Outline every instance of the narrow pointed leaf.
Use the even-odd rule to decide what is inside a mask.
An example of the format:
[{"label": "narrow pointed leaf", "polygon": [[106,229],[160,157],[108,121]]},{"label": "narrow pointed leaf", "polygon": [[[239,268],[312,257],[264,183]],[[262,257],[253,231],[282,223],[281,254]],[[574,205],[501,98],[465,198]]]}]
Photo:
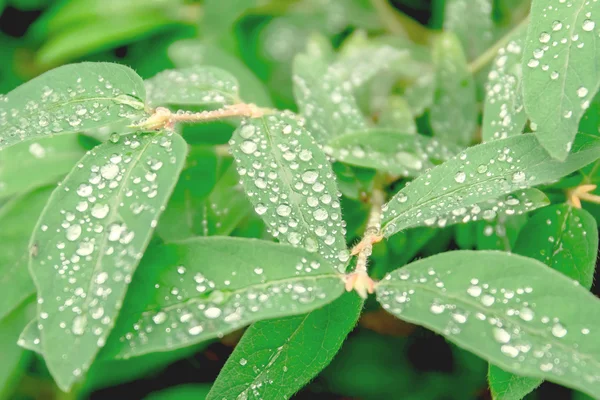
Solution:
[{"label": "narrow pointed leaf", "polygon": [[451,214],[453,210],[469,207],[491,199],[496,199],[503,195],[537,185],[554,181],[588,164],[597,158],[600,150],[600,141],[592,136],[580,134],[573,147],[572,153],[564,163],[555,160],[541,147],[533,134],[525,134],[494,141],[469,148],[450,160],[434,168],[426,175],[420,176],[399,192],[387,205],[383,214],[384,234],[389,236],[410,225],[419,224],[426,220]]},{"label": "narrow pointed leaf", "polygon": [[165,106],[169,105],[184,106],[198,106],[216,108],[239,102],[238,82],[231,74],[224,70],[215,67],[205,66],[195,66],[191,67],[169,70],[161,72],[152,78],[145,81],[148,103],[153,106]]},{"label": "narrow pointed leaf", "polygon": [[434,97],[436,86],[435,74],[431,73],[426,73],[414,81],[411,85],[406,88],[404,95],[414,115],[418,116],[423,114],[425,110],[431,107],[434,101]]},{"label": "narrow pointed leaf", "polygon": [[470,1],[460,0],[447,0],[445,4],[443,30],[454,32],[459,39],[468,56],[468,58],[472,60],[485,51],[493,44],[494,38],[494,22],[492,18],[493,0],[474,0]]},{"label": "narrow pointed leaf", "polygon": [[308,127],[317,141],[322,143],[342,134],[357,130],[364,130],[367,126],[366,120],[357,105],[351,90],[352,84],[344,84],[343,73],[332,67],[328,67],[323,59],[313,54],[300,54],[295,57],[293,69],[294,96],[302,115],[307,118]]},{"label": "narrow pointed leaf", "polygon": [[0,149],[13,145],[22,141],[60,134],[77,132],[131,119],[139,119],[145,116],[143,101],[145,97],[143,81],[134,71],[127,67],[109,63],[82,63],[63,66],[50,71],[20,86],[5,96],[0,96]]},{"label": "narrow pointed leaf", "polygon": [[378,117],[378,127],[391,129],[408,134],[417,134],[417,129],[413,114],[407,101],[402,97],[394,95],[389,97],[388,101],[382,109]]},{"label": "narrow pointed leaf", "polygon": [[71,170],[73,165],[83,156],[84,150],[75,135],[65,135],[67,136],[46,137],[33,141],[20,143],[10,148],[0,152],[0,197],[7,197],[12,195],[24,193],[30,190],[49,184],[55,184]]},{"label": "narrow pointed leaf", "polygon": [[600,56],[600,42],[598,38],[600,26],[596,21],[600,12],[600,2],[585,0],[574,0],[567,2],[555,2],[547,0],[534,0],[532,4],[530,22],[526,38],[522,63],[524,99],[525,108],[532,123],[537,125],[537,134],[542,145],[553,157],[562,160],[566,158],[578,129],[579,122],[600,85],[600,70],[597,66],[597,61]]},{"label": "narrow pointed leaf", "polygon": [[527,119],[523,103],[522,76],[522,62],[524,40],[527,26],[523,25],[519,30],[515,32],[511,39],[505,46],[500,48],[488,75],[488,80],[485,87],[486,93],[483,116],[482,133],[483,141],[485,142],[521,134]]},{"label": "narrow pointed leaf", "polygon": [[170,195],[183,165],[188,147],[181,136],[162,133],[125,136],[116,143],[108,142],[90,151],[65,179],[61,186],[54,191],[35,229],[32,239],[32,255],[30,267],[38,292],[38,319],[42,332],[43,353],[49,369],[61,389],[68,390],[90,366],[100,348],[102,348],[114,324],[133,273],[147,245],[156,222]]},{"label": "narrow pointed leaf", "polygon": [[[515,253],[534,258],[572,279],[576,280],[585,288],[589,290],[592,286],[598,250],[598,231],[595,220],[587,211],[564,204],[549,207],[536,213],[530,220],[521,232],[514,251]],[[506,400],[522,398],[542,383],[542,379],[517,376],[505,371],[495,365],[490,365],[488,376],[490,387],[496,398]]]},{"label": "narrow pointed leaf", "polygon": [[25,300],[35,294],[35,287],[28,269],[29,259],[29,244],[32,233],[40,215],[52,191],[52,188],[44,188],[22,196],[16,197],[0,208],[0,257],[0,298],[0,320],[9,314]]},{"label": "narrow pointed leaf", "polygon": [[312,254],[303,249],[259,240],[224,237],[190,239],[155,248],[145,259],[125,303],[127,313],[119,324],[126,330],[118,333],[115,349],[106,349],[121,359],[158,351],[167,351],[191,345],[205,340],[222,336],[258,320],[305,313],[333,301],[343,293],[344,287],[341,277],[332,266],[316,254]]},{"label": "narrow pointed leaf", "polygon": [[262,217],[271,233],[282,242],[304,247],[312,252],[317,252],[338,268],[343,269],[349,256],[346,246],[338,192],[334,175],[328,160],[307,130],[303,126],[303,121],[290,113],[284,112],[247,120],[236,130],[230,143],[240,177],[245,190],[257,213]]},{"label": "narrow pointed leaf", "polygon": [[444,336],[450,341],[511,372],[532,377],[542,378],[592,394],[600,391],[600,345],[593,334],[600,329],[600,301],[576,282],[536,260],[503,252],[487,251],[454,251],[423,259],[391,273],[377,285],[377,298],[387,311],[406,321],[422,325]]},{"label": "narrow pointed leaf", "polygon": [[434,134],[438,138],[465,146],[469,145],[473,141],[473,137],[477,123],[478,109],[475,84],[473,77],[469,70],[463,51],[457,37],[451,34],[442,34],[434,40],[433,49],[433,60],[436,70],[434,101],[430,109],[429,121]]},{"label": "narrow pointed leaf", "polygon": [[378,129],[364,130],[342,135],[333,139],[324,147],[324,151],[335,159],[352,165],[371,168],[402,176],[414,177],[419,175],[428,169],[449,159],[460,151],[457,146],[445,143],[437,139],[420,135],[404,134],[400,130]]},{"label": "narrow pointed leaf", "polygon": [[207,399],[240,398],[260,398],[265,400],[274,399],[289,398],[328,365],[338,351],[347,336],[354,327],[360,314],[363,303],[360,298],[353,293],[348,293],[324,307],[303,315],[254,323],[245,333],[221,371]]}]

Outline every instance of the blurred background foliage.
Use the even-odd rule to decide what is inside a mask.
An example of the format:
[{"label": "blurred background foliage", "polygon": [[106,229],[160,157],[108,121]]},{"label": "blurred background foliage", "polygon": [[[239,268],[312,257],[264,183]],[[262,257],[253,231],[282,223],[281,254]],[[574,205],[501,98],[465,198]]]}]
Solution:
[{"label": "blurred background foliage", "polygon": [[[191,63],[213,65],[228,70],[239,79],[243,98],[261,105],[296,110],[292,94],[291,67],[295,54],[320,41],[328,42],[342,54],[373,41],[411,50],[415,62],[422,63],[425,72],[430,61],[429,45],[431,37],[444,28],[453,30],[460,39],[471,62],[525,17],[530,3],[526,0],[494,0],[489,19],[469,19],[469,11],[478,0],[462,0],[464,12],[452,13],[461,17],[454,20],[445,16],[446,0],[217,0],[0,0],[0,93],[5,93],[42,72],[63,64],[84,61],[111,61],[131,66],[144,78],[150,78],[162,70]],[[330,366],[294,398],[301,399],[491,399],[486,383],[487,363],[426,330],[396,320],[368,302],[366,313]],[[238,332],[215,342],[170,353],[154,354],[126,361],[97,362],[76,394],[61,394],[54,386],[40,358],[2,342],[0,369],[0,399],[137,399],[168,400],[202,399],[242,333]],[[453,248],[497,248],[497,240],[514,239],[525,222],[516,220],[502,226],[510,231],[483,236],[477,223],[439,230],[419,228],[400,233],[375,248],[373,270],[375,278],[411,260]],[[221,164],[216,154],[202,146],[227,143],[233,128],[225,123],[186,128],[183,135],[198,148],[191,152],[190,166],[183,175],[199,200],[208,196],[230,161]],[[349,241],[360,236],[368,208],[361,202],[361,192],[368,191],[373,178],[373,171],[334,165],[344,197],[342,204],[348,224]],[[265,233],[260,220],[240,214],[232,235],[260,237]],[[566,389],[546,383],[527,399],[580,398]],[[427,120],[416,111],[418,131],[428,134]],[[475,78],[482,99],[485,68]],[[391,82],[401,94],[410,82]],[[0,327],[2,338],[18,337],[18,332],[8,332]]]}]

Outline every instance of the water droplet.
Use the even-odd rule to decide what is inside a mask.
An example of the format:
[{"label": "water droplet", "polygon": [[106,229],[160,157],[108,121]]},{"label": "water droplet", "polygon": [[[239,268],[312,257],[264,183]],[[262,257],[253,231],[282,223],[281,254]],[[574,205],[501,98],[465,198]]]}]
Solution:
[{"label": "water droplet", "polygon": [[240,147],[243,153],[244,152],[246,154],[252,154],[257,150],[257,146],[255,142],[247,140],[245,141],[244,141]]},{"label": "water droplet", "polygon": [[466,174],[463,172],[461,171],[457,173],[456,174],[454,178],[457,183],[464,183],[466,179]]},{"label": "water droplet", "polygon": [[84,316],[76,316],[73,321],[71,330],[74,335],[79,336],[83,335],[85,331],[86,325],[87,327],[87,318]]},{"label": "water droplet", "polygon": [[595,22],[589,19],[586,19],[583,23],[582,28],[583,30],[588,32],[592,31],[595,27]]},{"label": "water droplet", "polygon": [[286,204],[282,204],[277,207],[276,211],[279,216],[285,217],[289,216],[291,212],[291,208],[290,206]]},{"label": "water droplet", "polygon": [[562,338],[563,337],[567,334],[567,330],[564,326],[559,323],[555,323],[557,324],[554,324],[551,330],[553,335],[558,338]]},{"label": "water droplet", "polygon": [[501,328],[495,327],[493,329],[493,335],[495,340],[500,343],[507,343],[511,340],[511,335],[505,330]]},{"label": "water droplet", "polygon": [[221,309],[220,309],[216,307],[208,307],[204,312],[205,316],[210,319],[214,319],[219,317],[220,316],[222,312]]}]

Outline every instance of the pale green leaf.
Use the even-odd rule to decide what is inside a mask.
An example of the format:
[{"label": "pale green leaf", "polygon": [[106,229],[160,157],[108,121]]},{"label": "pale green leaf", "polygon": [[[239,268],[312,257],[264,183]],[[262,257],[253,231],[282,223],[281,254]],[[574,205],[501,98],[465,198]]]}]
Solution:
[{"label": "pale green leaf", "polygon": [[349,255],[346,247],[344,225],[341,214],[339,195],[331,165],[308,131],[303,126],[305,122],[287,111],[244,121],[234,134],[230,143],[240,177],[245,190],[257,213],[262,217],[271,233],[282,242],[304,247],[312,252],[317,252],[332,264],[337,266],[340,270],[344,268]]},{"label": "pale green leaf", "polygon": [[408,134],[417,134],[417,129],[413,114],[407,100],[400,96],[391,95],[380,111],[377,121],[378,123],[378,127],[391,129]]},{"label": "pale green leaf", "polygon": [[29,320],[33,317],[35,308],[33,300],[14,310],[11,314],[0,320],[0,352],[2,355],[2,361],[0,364],[0,399],[15,399],[13,391],[18,385],[23,375],[25,375],[27,368],[27,364],[31,357],[31,352],[30,354],[16,344],[20,333]]},{"label": "pale green leaf", "polygon": [[600,24],[596,24],[595,20],[600,12],[600,2],[587,0],[575,0],[559,2],[547,0],[534,0],[532,4],[530,22],[525,43],[522,65],[523,77],[524,105],[529,118],[537,127],[537,134],[542,145],[553,157],[562,160],[566,158],[577,132],[579,122],[600,85],[600,70],[597,65],[597,61],[600,57],[600,42],[598,38],[600,31]]},{"label": "pale green leaf", "polygon": [[144,400],[205,400],[211,388],[210,384],[188,384],[186,385],[180,385],[152,393],[145,397]]},{"label": "pale green leaf", "polygon": [[300,248],[260,240],[225,237],[211,237],[190,239],[158,247],[144,259],[144,264],[132,285],[128,299],[139,304],[146,295],[143,311],[127,306],[126,319],[119,322],[127,330],[118,334],[117,348],[113,350],[118,358],[123,358],[184,347],[209,339],[220,337],[258,320],[305,313],[333,301],[345,291],[341,277],[330,264],[317,255]]},{"label": "pale green leaf", "polygon": [[418,116],[423,114],[425,110],[431,107],[434,101],[434,97],[436,86],[435,74],[431,73],[425,73],[406,88],[404,95],[414,115]]},{"label": "pale green leaf", "polygon": [[485,88],[486,96],[483,115],[482,134],[483,141],[489,141],[517,135],[522,133],[527,119],[523,104],[522,81],[522,67],[521,62],[523,55],[523,48],[526,28],[525,24],[512,35],[510,42],[500,48],[490,70]]},{"label": "pale green leaf", "polygon": [[474,59],[488,49],[492,44],[494,40],[494,23],[492,18],[493,0],[446,0],[445,4],[444,21],[443,26],[445,30],[453,32],[460,40],[470,60]]},{"label": "pale green leaf", "polygon": [[216,108],[240,102],[238,91],[238,81],[226,71],[215,67],[205,66],[194,66],[192,67],[169,70],[161,72],[152,78],[145,81],[148,103],[153,106],[165,106],[169,105],[188,106],[198,106]]},{"label": "pale green leaf", "polygon": [[444,143],[437,139],[421,135],[406,134],[402,131],[376,128],[369,130],[364,130],[342,135],[332,139],[324,147],[324,151],[335,159],[353,165],[376,169],[396,175],[412,177],[418,176],[426,170],[451,158],[461,150],[457,146]]},{"label": "pale green leaf", "polygon": [[450,341],[511,372],[535,378],[542,378],[592,394],[600,392],[600,345],[593,334],[600,328],[600,301],[576,282],[536,260],[504,252],[486,251],[454,251],[441,254],[415,262],[388,275],[376,286],[377,298],[387,311],[406,321],[424,326],[444,336]]},{"label": "pale green leaf", "polygon": [[432,55],[436,71],[434,99],[430,109],[429,119],[434,135],[442,139],[465,146],[472,143],[477,122],[478,112],[475,83],[472,75],[469,70],[466,59],[457,37],[451,34],[441,34],[433,43]]},{"label": "pale green leaf", "polygon": [[241,98],[248,102],[253,102],[260,106],[268,107],[272,105],[270,96],[264,85],[245,64],[232,55],[217,47],[206,44],[198,40],[189,39],[175,42],[169,48],[168,52],[169,56],[178,68],[209,65],[217,67],[229,72],[238,80]]},{"label": "pale green leaf", "polygon": [[[588,289],[592,286],[598,250],[598,231],[595,219],[585,210],[563,204],[549,207],[536,213],[530,220],[521,232],[514,251],[515,253],[534,258],[542,262],[572,279],[576,280],[584,287]],[[496,366],[490,365],[488,374],[489,384],[495,399],[514,400],[520,399],[541,384],[542,379],[522,377],[507,372]]]},{"label": "pale green leaf", "polygon": [[134,71],[127,67],[108,63],[79,63],[60,67],[50,71],[20,86],[5,96],[0,96],[0,149],[8,147],[20,142],[60,134],[71,133],[99,127],[124,120],[137,119],[145,116],[143,100],[145,96],[143,81]]},{"label": "pale green leaf", "polygon": [[334,137],[353,131],[367,129],[367,123],[358,106],[352,92],[352,84],[346,84],[343,75],[339,70],[328,66],[321,56],[310,53],[296,55],[294,60],[293,71],[294,95],[301,113],[306,119],[312,134],[318,142],[325,142]]},{"label": "pale green leaf", "polygon": [[29,261],[29,244],[31,235],[42,211],[52,191],[52,188],[44,188],[22,196],[18,196],[11,200],[0,209],[0,258],[0,299],[0,320],[8,315],[26,299],[35,294],[35,286],[30,276],[28,267]]},{"label": "pale green leaf", "polygon": [[84,153],[76,135],[66,135],[64,136],[48,137],[33,141],[20,143],[12,147],[0,152],[0,197],[5,197],[23,193],[41,186],[56,183],[69,172]]},{"label": "pale green leaf", "polygon": [[158,217],[166,204],[185,160],[187,145],[181,136],[161,132],[153,134],[136,134],[123,137],[116,143],[108,142],[90,151],[64,180],[61,186],[54,191],[35,229],[32,239],[32,256],[29,267],[38,291],[38,321],[41,327],[43,351],[46,363],[56,382],[64,390],[68,390],[89,368],[97,353],[103,346],[114,324],[133,273],[150,238]]},{"label": "pale green leaf", "polygon": [[420,176],[395,195],[387,205],[383,214],[384,232],[387,237],[408,226],[418,225],[426,221],[451,214],[455,210],[465,208],[471,209],[479,203],[533,186],[554,181],[588,164],[598,158],[600,143],[599,139],[586,135],[578,135],[572,153],[564,163],[555,160],[541,147],[533,134],[524,134],[471,147],[450,160],[432,169],[428,174]]},{"label": "pale green leaf", "polygon": [[224,366],[207,399],[261,398],[265,400],[289,398],[324,368],[328,365],[338,351],[346,337],[354,327],[360,314],[363,304],[360,298],[353,293],[349,293],[324,307],[303,315],[255,323],[247,330]]}]

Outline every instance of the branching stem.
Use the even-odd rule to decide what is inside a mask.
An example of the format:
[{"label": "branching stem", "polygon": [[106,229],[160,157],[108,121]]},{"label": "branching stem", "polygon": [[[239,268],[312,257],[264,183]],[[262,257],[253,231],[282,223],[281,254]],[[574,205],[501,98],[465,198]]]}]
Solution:
[{"label": "branching stem", "polygon": [[591,184],[583,184],[567,191],[567,203],[577,208],[582,208],[581,201],[582,200],[592,203],[600,204],[600,196],[590,193],[592,191],[596,189],[597,185]]},{"label": "branching stem", "polygon": [[190,112],[173,112],[166,108],[162,107],[156,108],[151,116],[146,120],[135,126],[137,128],[155,130],[163,128],[173,130],[176,123],[205,122],[209,122],[226,118],[235,117],[241,117],[258,118],[264,115],[266,110],[258,107],[254,104],[238,103],[240,104],[229,105],[219,109],[194,113]]},{"label": "branching stem", "polygon": [[367,267],[368,259],[372,252],[373,244],[380,242],[383,238],[381,231],[381,227],[382,207],[385,200],[385,196],[383,191],[379,189],[374,189],[371,196],[371,210],[369,216],[365,233],[361,241],[352,249],[351,255],[357,255],[357,263],[354,272],[345,276],[345,286],[347,291],[356,290],[359,295],[364,298],[369,294],[374,292],[375,282],[368,276]]}]

